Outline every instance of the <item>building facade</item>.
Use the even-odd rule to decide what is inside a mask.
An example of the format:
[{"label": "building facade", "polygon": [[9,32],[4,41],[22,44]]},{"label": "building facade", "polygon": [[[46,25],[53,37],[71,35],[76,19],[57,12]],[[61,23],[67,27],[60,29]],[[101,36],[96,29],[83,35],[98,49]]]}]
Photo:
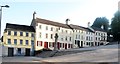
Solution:
[{"label": "building facade", "polygon": [[[44,19],[38,18],[33,17],[33,21],[31,22],[31,26],[33,26],[35,30],[36,35],[35,38],[36,38],[35,45],[35,50],[40,50],[45,48],[45,49],[49,48],[48,49],[54,50],[55,36],[56,32],[58,34],[57,47],[59,50],[64,49],[76,48],[89,47],[94,46],[105,45],[109,42],[106,41],[107,37],[107,32],[102,29],[99,28],[99,30],[93,27],[87,26],[89,27],[84,27],[76,25],[70,24],[69,25],[67,20],[65,24],[52,21]],[[99,34],[100,32],[100,36]]]},{"label": "building facade", "polygon": [[73,41],[72,38],[73,37],[72,33],[73,33],[71,29],[67,24],[63,24],[61,23],[55,22],[48,20],[37,18],[30,24],[35,28],[36,37],[35,35],[36,39],[35,43],[36,41],[35,48],[37,50],[39,50],[45,48],[45,49],[48,48],[52,50],[54,49],[55,39],[55,34],[57,33],[58,34],[57,47],[59,49],[67,49],[72,48]]},{"label": "building facade", "polygon": [[32,55],[32,51],[34,51],[34,45],[35,37],[34,39],[35,33],[35,31],[33,27],[31,26],[22,25],[14,24],[7,23],[6,26],[6,27],[3,34],[3,43],[2,44],[4,48],[3,49],[4,54],[7,56],[22,55],[28,56]]}]

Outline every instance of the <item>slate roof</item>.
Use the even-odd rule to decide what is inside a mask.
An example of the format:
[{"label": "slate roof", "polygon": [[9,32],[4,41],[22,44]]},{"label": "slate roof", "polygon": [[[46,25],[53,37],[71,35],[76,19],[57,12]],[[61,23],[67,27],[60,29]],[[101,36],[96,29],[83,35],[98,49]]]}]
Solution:
[{"label": "slate roof", "polygon": [[35,30],[33,26],[22,25],[16,24],[6,23],[6,29],[4,30],[15,30],[26,31],[31,32],[35,32]]},{"label": "slate roof", "polygon": [[60,23],[48,20],[39,18],[35,18],[37,19],[35,20],[37,23],[41,23],[45,24],[50,25],[61,27],[71,29],[67,24]]}]

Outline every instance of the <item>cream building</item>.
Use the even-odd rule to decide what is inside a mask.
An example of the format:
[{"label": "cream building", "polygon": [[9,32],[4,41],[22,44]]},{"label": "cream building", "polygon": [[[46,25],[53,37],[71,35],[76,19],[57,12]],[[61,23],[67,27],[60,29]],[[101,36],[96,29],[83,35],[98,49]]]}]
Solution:
[{"label": "cream building", "polygon": [[28,56],[32,54],[32,51],[34,51],[34,45],[35,37],[34,39],[35,32],[34,34],[35,31],[33,27],[31,26],[22,25],[14,24],[7,23],[6,26],[6,27],[3,34],[3,43],[2,44],[4,48],[3,49],[5,48],[6,49],[2,51],[6,53],[3,53],[8,56],[20,55],[24,55]]}]

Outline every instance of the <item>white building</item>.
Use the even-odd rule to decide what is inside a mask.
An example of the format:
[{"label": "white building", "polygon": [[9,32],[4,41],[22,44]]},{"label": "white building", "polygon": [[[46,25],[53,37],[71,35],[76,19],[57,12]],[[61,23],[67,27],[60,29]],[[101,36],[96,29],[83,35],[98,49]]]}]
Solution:
[{"label": "white building", "polygon": [[36,35],[36,37],[35,35],[36,39],[35,43],[36,41],[35,48],[37,50],[39,50],[44,48],[48,48],[53,50],[54,49],[55,37],[56,32],[58,35],[58,42],[57,40],[58,44],[57,42],[58,49],[65,49],[72,48],[72,43],[73,45],[72,41],[73,43],[72,37],[73,37],[72,33],[73,33],[71,28],[66,24],[62,24],[62,23],[55,22],[48,20],[37,18],[33,21],[32,21],[31,25],[34,26]]},{"label": "white building", "polygon": [[[58,34],[58,38],[57,45],[58,49],[64,49],[75,48],[88,47],[93,46],[97,46],[103,43],[104,44],[106,44],[107,34],[108,33],[102,30],[103,29],[98,30],[93,27],[90,27],[88,23],[88,28],[76,25],[70,24],[69,25],[67,20],[66,23],[66,24],[56,22],[44,19],[39,18],[35,18],[35,14],[33,14],[33,19],[31,23],[31,26],[33,26],[35,30],[36,35],[35,38],[36,38],[35,43],[35,50],[40,50],[44,48],[45,49],[49,49],[53,50],[54,48],[55,39],[55,35],[56,33]],[[95,35],[98,34],[99,34],[100,32],[100,35]]]},{"label": "white building", "polygon": [[95,44],[93,45],[97,46],[102,45],[106,45],[108,43],[107,40],[107,32],[101,28],[92,27],[90,27],[94,29],[95,33],[94,35],[95,37],[94,36]]}]

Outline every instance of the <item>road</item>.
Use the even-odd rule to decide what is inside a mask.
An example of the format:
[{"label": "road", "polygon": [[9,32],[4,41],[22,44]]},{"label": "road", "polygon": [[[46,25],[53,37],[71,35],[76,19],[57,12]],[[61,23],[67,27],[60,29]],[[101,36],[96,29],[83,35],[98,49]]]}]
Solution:
[{"label": "road", "polygon": [[[44,62],[118,62],[118,55],[119,53],[118,52],[119,48],[118,50],[118,45],[109,45],[105,46],[94,47],[88,48],[82,48],[82,50],[91,49],[95,49],[93,51],[89,51],[80,53],[72,54],[60,56],[55,57],[45,58],[31,57],[5,57],[1,60],[4,62],[39,62],[37,63]],[[78,48],[77,50],[79,50]]]},{"label": "road", "polygon": [[98,47],[94,47],[92,48],[97,50],[85,52],[73,54],[68,55],[60,56],[50,58],[46,58],[42,60],[44,61],[51,62],[118,62],[118,45],[111,45],[107,46],[102,46]]}]

